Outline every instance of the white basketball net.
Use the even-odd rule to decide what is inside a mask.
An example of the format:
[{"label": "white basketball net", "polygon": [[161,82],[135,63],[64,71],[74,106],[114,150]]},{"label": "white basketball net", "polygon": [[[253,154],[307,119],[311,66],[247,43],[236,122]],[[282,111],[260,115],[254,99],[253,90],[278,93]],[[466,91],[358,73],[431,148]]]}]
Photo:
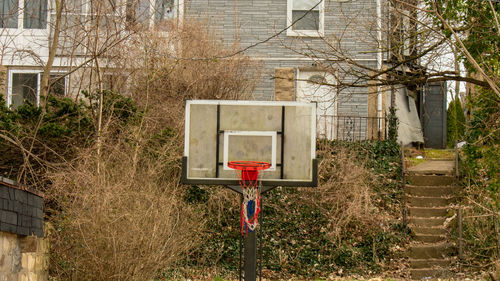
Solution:
[{"label": "white basketball net", "polygon": [[261,183],[258,179],[252,180],[243,180],[241,175],[244,171],[238,171],[238,175],[242,189],[243,200],[241,208],[241,217],[240,215],[241,231],[242,235],[255,230],[258,224],[258,216],[261,210],[260,207],[260,189]]}]

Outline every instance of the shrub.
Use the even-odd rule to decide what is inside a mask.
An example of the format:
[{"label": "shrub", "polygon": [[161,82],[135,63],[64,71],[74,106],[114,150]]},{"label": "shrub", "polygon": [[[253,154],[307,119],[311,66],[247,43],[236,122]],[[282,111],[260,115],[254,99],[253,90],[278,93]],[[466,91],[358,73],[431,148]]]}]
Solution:
[{"label": "shrub", "polygon": [[464,139],[465,131],[465,116],[460,99],[456,98],[449,103],[447,111],[447,146],[451,148],[454,147],[456,141],[461,141]]},{"label": "shrub", "polygon": [[[49,198],[56,209],[51,210],[54,229],[50,236],[52,244],[51,251],[52,256],[51,275],[61,280],[152,280],[161,271],[172,267],[188,253],[200,243],[199,232],[203,231],[204,219],[191,207],[183,203],[181,189],[178,185],[178,177],[171,173],[169,181],[165,181],[162,177],[166,170],[170,170],[171,161],[178,156],[166,153],[177,145],[179,140],[173,137],[164,144],[155,147],[157,157],[150,157],[151,148],[144,143],[131,143],[107,138],[101,151],[101,156],[97,155],[95,146],[81,150],[77,159],[72,165],[53,173],[51,177],[53,184]],[[134,157],[137,152],[142,156]]]},{"label": "shrub", "polygon": [[500,219],[498,213],[500,209],[500,164],[498,160],[500,156],[500,98],[490,90],[478,89],[478,93],[469,100],[472,111],[465,136],[467,143],[463,149],[461,166],[464,177],[462,183],[465,187],[464,203],[465,207],[464,212],[464,263],[467,269],[485,271],[500,257],[498,245],[500,244],[499,234]]}]

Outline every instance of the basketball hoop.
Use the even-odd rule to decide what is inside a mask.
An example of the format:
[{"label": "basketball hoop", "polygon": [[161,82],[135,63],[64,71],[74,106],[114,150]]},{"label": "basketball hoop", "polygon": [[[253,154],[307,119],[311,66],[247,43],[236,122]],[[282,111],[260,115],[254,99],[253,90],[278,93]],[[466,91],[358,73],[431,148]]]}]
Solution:
[{"label": "basketball hoop", "polygon": [[249,232],[254,231],[258,224],[258,216],[260,212],[260,198],[258,180],[259,171],[267,169],[271,167],[271,164],[267,162],[253,161],[229,161],[227,165],[231,168],[237,170],[237,173],[240,185],[242,187],[243,201],[241,208],[240,222],[241,224],[241,231],[242,235]]}]

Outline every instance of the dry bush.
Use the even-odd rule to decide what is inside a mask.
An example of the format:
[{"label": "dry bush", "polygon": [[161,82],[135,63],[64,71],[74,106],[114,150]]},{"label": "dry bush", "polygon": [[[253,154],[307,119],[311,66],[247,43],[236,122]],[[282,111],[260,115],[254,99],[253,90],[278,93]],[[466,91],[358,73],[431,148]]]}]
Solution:
[{"label": "dry bush", "polygon": [[[55,229],[51,235],[52,249],[52,274],[63,280],[150,280],[160,271],[169,268],[199,243],[198,234],[203,228],[204,222],[200,215],[182,201],[182,196],[177,177],[169,181],[162,180],[162,173],[170,169],[171,157],[166,152],[172,149],[170,144],[157,149],[157,157],[151,157],[146,151],[152,149],[143,144],[135,144],[139,149],[124,142],[109,141],[102,151],[102,157],[97,156],[95,148],[85,149],[80,153],[81,157],[75,162],[74,166],[57,172],[52,175],[54,186],[50,198],[57,207],[53,220]],[[134,156],[137,151],[143,155],[134,160]]]},{"label": "dry bush", "polygon": [[260,78],[259,63],[241,54],[236,54],[237,46],[223,46],[217,38],[217,34],[209,29],[207,24],[191,21],[184,23],[181,30],[169,32],[167,37],[151,33],[145,34],[127,51],[133,57],[141,58],[141,60],[130,61],[128,68],[134,70],[129,79],[132,83],[131,87],[132,97],[143,107],[148,109],[150,120],[161,124],[166,122],[176,127],[182,127],[184,120],[184,105],[186,100],[193,99],[251,99],[256,81]]},{"label": "dry bush", "polygon": [[324,146],[318,153],[321,159],[318,172],[320,179],[320,183],[317,189],[304,189],[305,194],[300,195],[306,202],[318,208],[325,216],[330,218],[326,231],[327,236],[331,241],[340,245],[343,238],[347,235],[353,237],[371,234],[379,230],[383,221],[385,212],[379,209],[376,204],[376,193],[373,186],[375,175],[361,163],[355,152],[349,151],[346,147]]}]

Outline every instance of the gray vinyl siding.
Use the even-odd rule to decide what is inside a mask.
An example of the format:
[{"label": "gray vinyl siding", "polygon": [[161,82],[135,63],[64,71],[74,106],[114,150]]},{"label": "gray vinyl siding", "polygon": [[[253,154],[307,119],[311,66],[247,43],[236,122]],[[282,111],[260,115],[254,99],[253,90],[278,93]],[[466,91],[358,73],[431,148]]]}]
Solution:
[{"label": "gray vinyl siding", "polygon": [[[232,46],[237,40],[238,48],[242,49],[267,39],[286,28],[287,0],[246,0],[242,1],[228,0],[186,0],[185,13],[185,20],[197,20],[208,24],[215,29],[216,33],[227,46]],[[374,19],[375,9],[375,0],[360,0],[344,2],[325,0],[325,14],[324,27],[325,37],[333,44],[340,44],[347,54],[356,58],[372,67],[376,65],[375,43],[376,31]],[[312,66],[312,61],[307,61],[297,51],[306,51],[310,49],[323,50],[328,50],[323,39],[311,37],[290,37],[284,32],[266,42],[251,48],[245,54],[262,62],[262,79],[255,89],[254,98],[261,100],[274,100],[274,69],[278,67],[286,67],[299,68]],[[338,101],[338,114],[362,116],[366,116],[368,112],[367,89],[363,88],[353,88],[340,93]]]}]

